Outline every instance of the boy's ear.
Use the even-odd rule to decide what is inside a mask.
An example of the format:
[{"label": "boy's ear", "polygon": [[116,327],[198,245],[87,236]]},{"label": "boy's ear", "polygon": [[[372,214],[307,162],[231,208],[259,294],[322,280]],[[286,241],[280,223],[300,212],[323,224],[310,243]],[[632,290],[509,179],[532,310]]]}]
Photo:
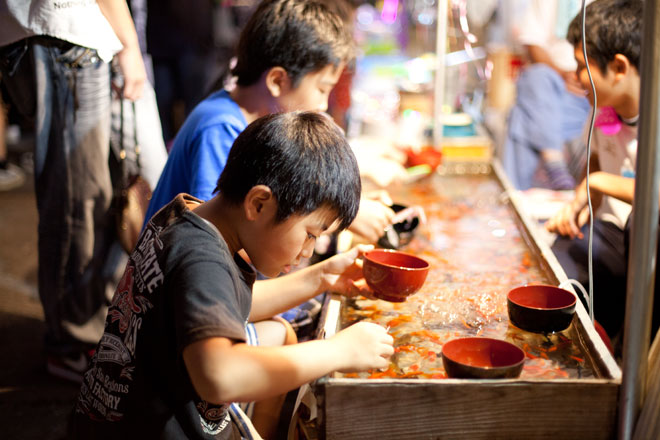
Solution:
[{"label": "boy's ear", "polygon": [[631,67],[630,61],[625,55],[621,54],[615,54],[614,59],[610,62],[609,67],[614,73],[617,77],[621,75],[624,75],[628,73]]},{"label": "boy's ear", "polygon": [[266,74],[265,80],[266,86],[273,97],[279,97],[288,90],[290,89],[290,79],[286,70],[280,66],[276,66],[269,69]]},{"label": "boy's ear", "polygon": [[275,199],[270,188],[265,185],[256,185],[250,189],[245,197],[243,204],[247,220],[254,221],[265,214],[272,209],[273,205],[276,207]]}]

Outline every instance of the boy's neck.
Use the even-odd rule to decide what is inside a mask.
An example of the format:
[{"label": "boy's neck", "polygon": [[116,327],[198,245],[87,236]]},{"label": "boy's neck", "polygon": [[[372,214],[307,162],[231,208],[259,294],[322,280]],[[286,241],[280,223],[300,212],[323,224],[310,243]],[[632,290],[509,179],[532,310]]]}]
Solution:
[{"label": "boy's neck", "polygon": [[624,120],[633,120],[639,116],[639,100],[638,96],[634,96],[626,95],[620,101],[618,105],[614,106],[614,110],[619,117]]},{"label": "boy's neck", "polygon": [[640,79],[635,70],[634,75],[628,75],[627,81],[624,86],[622,95],[614,109],[618,116],[625,120],[633,120],[639,116],[639,111]]},{"label": "boy's neck", "polygon": [[194,213],[213,224],[218,230],[227,244],[232,255],[239,251],[243,247],[240,243],[237,225],[241,224],[240,211],[240,207],[229,203],[223,199],[221,195],[217,195],[210,200],[194,208]]},{"label": "boy's neck", "polygon": [[247,122],[249,124],[260,117],[270,114],[270,112],[267,104],[272,97],[266,88],[261,82],[258,82],[250,86],[236,86],[230,93],[231,98],[237,103]]}]

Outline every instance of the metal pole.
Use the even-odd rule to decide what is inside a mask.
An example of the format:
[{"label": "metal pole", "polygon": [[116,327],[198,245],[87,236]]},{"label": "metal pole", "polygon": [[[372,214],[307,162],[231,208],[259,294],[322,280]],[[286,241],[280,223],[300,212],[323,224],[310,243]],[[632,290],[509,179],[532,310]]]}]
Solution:
[{"label": "metal pole", "polygon": [[647,370],[647,359],[650,342],[650,327],[652,311],[658,228],[658,208],[660,156],[660,139],[658,133],[660,122],[660,89],[659,85],[660,65],[660,11],[657,0],[645,0],[644,5],[641,68],[640,113],[635,192],[634,197],[630,253],[628,265],[627,295],[623,347],[623,373],[619,404],[619,439],[630,439],[644,401]]},{"label": "metal pole", "polygon": [[447,0],[438,0],[436,36],[436,66],[434,86],[434,127],[433,136],[434,146],[437,148],[441,146],[443,130],[442,113],[442,109],[444,101],[445,77],[445,63],[447,32],[447,23],[448,5]]}]

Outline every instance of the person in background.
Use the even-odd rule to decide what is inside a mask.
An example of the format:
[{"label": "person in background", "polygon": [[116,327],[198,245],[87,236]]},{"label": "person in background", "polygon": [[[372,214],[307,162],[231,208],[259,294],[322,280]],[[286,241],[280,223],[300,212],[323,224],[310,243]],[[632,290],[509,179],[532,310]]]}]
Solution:
[{"label": "person in background", "polygon": [[[355,67],[351,65],[346,65],[331,92],[328,99],[328,107],[327,111],[341,128],[346,130],[347,126],[346,116],[349,108],[351,100],[350,96],[353,78],[355,73]],[[341,18],[349,29],[349,33],[353,34],[354,25],[358,3],[358,0],[325,0],[324,3]]]},{"label": "person in background", "polygon": [[[295,112],[268,115],[254,121],[237,137],[218,182],[218,194],[206,203],[185,194],[179,195],[150,219],[128,263],[108,314],[106,329],[82,385],[69,428],[70,438],[90,439],[145,438],[209,438],[230,439],[251,438],[239,430],[249,422],[231,402],[262,399],[281,394],[333,371],[359,371],[385,367],[393,351],[393,339],[383,327],[365,321],[348,327],[332,337],[283,347],[255,347],[245,343],[245,322],[271,316],[327,289],[350,296],[365,293],[357,257],[371,246],[361,246],[285,277],[276,277],[281,272],[286,272],[313,252],[315,239],[329,229],[343,229],[352,222],[358,210],[361,186],[357,162],[340,129],[327,116],[314,112]],[[239,253],[243,249],[256,269],[274,279],[256,285],[256,273]]]},{"label": "person in background", "polygon": [[25,178],[24,173],[21,168],[13,164],[8,161],[8,153],[6,137],[8,126],[7,109],[0,96],[0,191],[7,191],[21,186],[24,182]]},{"label": "person in background", "polygon": [[148,13],[146,23],[147,46],[152,59],[155,89],[162,127],[163,137],[168,144],[172,141],[183,120],[204,97],[217,70],[218,56],[214,42],[213,18],[215,1],[205,0],[147,0]]},{"label": "person in background", "polygon": [[516,189],[525,190],[535,186],[545,186],[555,190],[569,190],[575,187],[575,179],[569,168],[565,145],[579,139],[589,111],[589,103],[585,97],[585,92],[575,75],[575,63],[571,45],[566,39],[566,29],[571,19],[577,12],[580,5],[580,0],[531,0],[520,24],[518,40],[525,48],[531,65],[524,67],[516,83],[516,100],[510,112],[505,142],[502,155],[502,166]]},{"label": "person in background", "polygon": [[587,204],[587,191],[591,192],[594,206],[593,269],[594,317],[604,328],[615,344],[624,319],[627,263],[624,228],[633,203],[637,147],[637,123],[639,115],[642,2],[638,0],[596,0],[586,8],[586,41],[582,40],[582,15],[575,16],[569,27],[568,39],[574,47],[574,54],[577,61],[577,76],[593,102],[591,87],[583,54],[584,44],[596,92],[599,115],[593,132],[589,182],[589,189],[585,178],[575,187],[575,198],[546,223],[546,230],[560,234],[552,249],[568,276],[588,287],[588,230],[589,212]]},{"label": "person in background", "polygon": [[112,187],[108,169],[111,95],[109,62],[115,54],[124,78],[123,96],[131,101],[140,98],[146,76],[135,31],[126,2],[122,0],[99,0],[95,2],[68,2],[1,0],[0,5],[0,69],[13,105],[24,115],[34,120],[36,137],[34,159],[35,188],[39,221],[38,232],[38,288],[46,323],[45,346],[48,372],[59,377],[80,381],[91,352],[102,335],[107,308],[118,274],[105,266],[114,241],[114,220],[109,211],[112,194]]},{"label": "person in background", "polygon": [[[242,31],[237,49],[237,62],[231,73],[236,79],[236,85],[232,90],[222,89],[212,94],[199,104],[187,118],[176,137],[166,164],[147,211],[147,220],[179,193],[184,192],[206,201],[212,197],[216,180],[223,168],[233,141],[248,123],[263,115],[281,111],[304,110],[326,110],[330,93],[344,68],[353,58],[353,39],[344,21],[322,2],[314,0],[266,0],[260,4]],[[363,197],[359,214],[349,229],[375,244],[395,214],[390,207],[378,200]]]}]

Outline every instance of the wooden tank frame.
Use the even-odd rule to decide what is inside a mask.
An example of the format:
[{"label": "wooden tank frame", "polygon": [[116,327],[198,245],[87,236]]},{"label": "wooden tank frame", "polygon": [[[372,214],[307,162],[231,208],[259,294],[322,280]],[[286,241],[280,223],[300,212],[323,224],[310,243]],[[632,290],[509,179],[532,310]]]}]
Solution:
[{"label": "wooden tank frame", "polygon": [[[327,376],[316,381],[310,386],[316,405],[318,437],[328,439],[548,439],[608,439],[616,436],[618,397],[621,381],[621,370],[596,332],[584,307],[578,300],[574,323],[582,346],[594,365],[598,378],[579,379],[527,380],[516,379],[496,380],[435,379],[358,379]],[[500,183],[516,216],[522,235],[530,248],[540,258],[542,268],[558,283],[565,280],[566,276],[550,249],[539,237],[530,220],[520,208],[520,202],[497,161],[490,163],[489,171]],[[329,297],[326,302],[320,324],[319,337],[327,337],[337,332],[342,301],[335,297]]]}]

